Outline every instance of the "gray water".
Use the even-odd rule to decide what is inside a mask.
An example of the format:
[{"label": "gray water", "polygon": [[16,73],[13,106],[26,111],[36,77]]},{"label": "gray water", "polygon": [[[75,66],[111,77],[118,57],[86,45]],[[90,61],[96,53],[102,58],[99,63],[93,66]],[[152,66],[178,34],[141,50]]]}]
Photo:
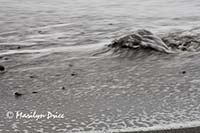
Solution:
[{"label": "gray water", "polygon": [[101,1],[93,0],[75,0],[71,1],[67,0],[52,0],[48,1],[40,0],[29,1],[23,0],[0,0],[0,37],[1,45],[25,45],[32,46],[28,48],[39,49],[49,47],[56,47],[72,45],[76,45],[93,44],[101,42],[105,40],[112,40],[117,37],[128,33],[137,29],[144,28],[154,32],[168,32],[173,30],[188,29],[198,26],[200,19],[200,2],[197,0],[190,1],[184,0],[167,0],[163,1],[157,0],[136,0],[132,1],[126,0],[117,0],[113,1],[105,0]]},{"label": "gray water", "polygon": [[[0,109],[0,132],[58,132],[104,130],[118,130],[122,129],[127,130],[145,130],[142,128],[155,127],[162,128],[162,124],[167,124],[169,128],[176,126],[179,128],[185,125],[192,125],[199,126],[200,113],[199,94],[199,67],[199,53],[192,55],[164,56],[153,55],[141,56],[139,55],[133,59],[105,58],[89,59],[81,56],[86,51],[99,49],[114,39],[120,36],[142,28],[150,30],[154,33],[163,34],[181,30],[188,30],[199,27],[200,19],[200,0],[195,0],[191,1],[187,0],[114,0],[51,0],[47,1],[43,0],[0,0],[0,56],[7,56],[12,59],[7,61],[1,58],[0,63],[5,64],[8,68],[8,73],[1,75],[0,84],[0,99],[1,104]],[[33,110],[42,111],[59,111],[66,114],[65,119],[59,120],[48,120],[44,119],[36,121],[32,119],[13,120],[5,118],[6,111],[24,110],[27,111]],[[18,100],[14,98],[12,93],[18,90],[28,91],[27,95]],[[71,79],[70,73],[74,69],[80,74],[80,77]],[[72,60],[76,68],[68,68],[68,64]],[[36,73],[36,79],[31,80],[26,77]],[[40,93],[33,95],[29,93],[35,89]],[[61,85],[66,85],[66,92],[60,89]],[[185,77],[180,71],[186,70]],[[76,54],[80,54],[76,58]]]}]

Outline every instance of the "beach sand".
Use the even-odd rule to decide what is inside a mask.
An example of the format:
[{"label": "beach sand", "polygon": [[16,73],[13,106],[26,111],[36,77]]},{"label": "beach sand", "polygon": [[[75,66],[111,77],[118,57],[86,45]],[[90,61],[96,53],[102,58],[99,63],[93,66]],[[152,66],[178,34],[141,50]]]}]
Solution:
[{"label": "beach sand", "polygon": [[[33,53],[20,53],[21,48],[17,54],[2,55],[0,62],[6,67],[6,71],[0,74],[0,127],[1,131],[5,132],[61,132],[100,131],[105,132],[114,130],[130,128],[134,129],[155,126],[161,124],[167,125],[171,123],[181,123],[199,120],[199,111],[200,107],[199,102],[200,97],[199,93],[200,83],[200,54],[187,52],[178,55],[155,52],[132,55],[129,57],[127,54],[118,56],[108,54],[108,55],[91,56],[97,51],[87,48],[84,50],[75,50],[71,52],[53,52],[49,54]],[[50,112],[55,113],[64,114],[64,118],[60,119],[50,119],[44,118],[39,120],[22,118],[15,118],[10,119],[6,116],[8,111],[14,112],[18,111],[29,114],[35,111],[39,114]],[[199,132],[199,127],[166,131],[152,131],[152,133],[156,132],[163,133],[195,133]],[[16,95],[16,92],[22,95]]]}]

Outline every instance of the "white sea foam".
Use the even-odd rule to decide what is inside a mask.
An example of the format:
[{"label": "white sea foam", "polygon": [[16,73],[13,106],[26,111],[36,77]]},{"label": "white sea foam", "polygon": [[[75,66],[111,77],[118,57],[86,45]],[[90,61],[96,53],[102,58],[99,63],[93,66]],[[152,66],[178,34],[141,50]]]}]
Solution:
[{"label": "white sea foam", "polygon": [[106,44],[108,43],[105,43],[109,41],[105,41],[106,42],[103,42],[93,45],[84,45],[74,46],[58,47],[45,48],[41,49],[24,50],[8,50],[0,53],[0,56],[8,55],[19,54],[26,54],[30,53],[28,54],[37,53],[47,53],[51,54],[49,53],[62,52],[79,52],[83,51],[82,52],[86,51],[97,50],[105,46],[105,44]]},{"label": "white sea foam", "polygon": [[159,124],[161,125],[157,125],[150,127],[146,127],[136,128],[132,128],[118,129],[114,130],[100,131],[94,131],[82,132],[78,132],[81,133],[110,133],[125,132],[132,132],[147,131],[152,131],[167,130],[179,129],[186,128],[192,128],[199,127],[200,125],[200,121],[192,121],[190,122],[174,123],[164,125],[163,123],[163,125]]}]

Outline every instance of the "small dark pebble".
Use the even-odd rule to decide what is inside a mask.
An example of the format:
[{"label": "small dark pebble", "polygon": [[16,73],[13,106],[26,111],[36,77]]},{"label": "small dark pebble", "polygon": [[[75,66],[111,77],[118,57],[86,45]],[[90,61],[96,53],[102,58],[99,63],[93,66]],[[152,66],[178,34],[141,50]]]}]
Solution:
[{"label": "small dark pebble", "polygon": [[187,48],[186,47],[182,47],[181,50],[183,51],[187,51]]},{"label": "small dark pebble", "polygon": [[182,74],[186,74],[186,71],[182,71]]},{"label": "small dark pebble", "polygon": [[5,60],[9,60],[9,58],[7,57],[2,58]]},{"label": "small dark pebble", "polygon": [[0,66],[0,70],[1,72],[5,71],[5,67],[1,65]]},{"label": "small dark pebble", "polygon": [[36,76],[31,75],[30,78],[36,78]]},{"label": "small dark pebble", "polygon": [[69,63],[69,67],[72,67],[74,65],[70,64]]},{"label": "small dark pebble", "polygon": [[65,90],[67,88],[63,87],[62,86],[62,90]]},{"label": "small dark pebble", "polygon": [[73,76],[77,76],[78,74],[74,72],[70,75]]},{"label": "small dark pebble", "polygon": [[19,97],[23,95],[22,93],[16,92],[14,93],[15,97]]},{"label": "small dark pebble", "polygon": [[31,93],[35,94],[39,92],[34,91]]},{"label": "small dark pebble", "polygon": [[109,23],[109,25],[113,25],[113,23]]},{"label": "small dark pebble", "polygon": [[38,31],[38,33],[42,33],[42,31]]},{"label": "small dark pebble", "polygon": [[20,45],[19,47],[18,45],[17,49],[21,49]]}]

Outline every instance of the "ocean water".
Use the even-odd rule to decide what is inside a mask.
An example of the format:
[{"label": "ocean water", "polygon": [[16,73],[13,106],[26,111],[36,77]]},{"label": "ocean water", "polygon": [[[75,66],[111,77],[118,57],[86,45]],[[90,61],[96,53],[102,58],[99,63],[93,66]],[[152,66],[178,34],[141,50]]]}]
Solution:
[{"label": "ocean water", "polygon": [[136,0],[132,1],[126,0],[116,0],[112,1],[106,0],[101,1],[95,0],[75,0],[71,1],[67,0],[51,0],[47,1],[41,0],[0,0],[0,41],[1,45],[22,45],[29,46],[29,48],[39,49],[48,47],[56,47],[74,45],[96,44],[105,40],[112,40],[117,37],[128,33],[138,29],[144,28],[156,33],[159,32],[166,32],[183,29],[190,29],[198,26],[200,21],[200,2],[197,0],[190,1],[184,0],[167,0],[163,1],[157,0]]}]

